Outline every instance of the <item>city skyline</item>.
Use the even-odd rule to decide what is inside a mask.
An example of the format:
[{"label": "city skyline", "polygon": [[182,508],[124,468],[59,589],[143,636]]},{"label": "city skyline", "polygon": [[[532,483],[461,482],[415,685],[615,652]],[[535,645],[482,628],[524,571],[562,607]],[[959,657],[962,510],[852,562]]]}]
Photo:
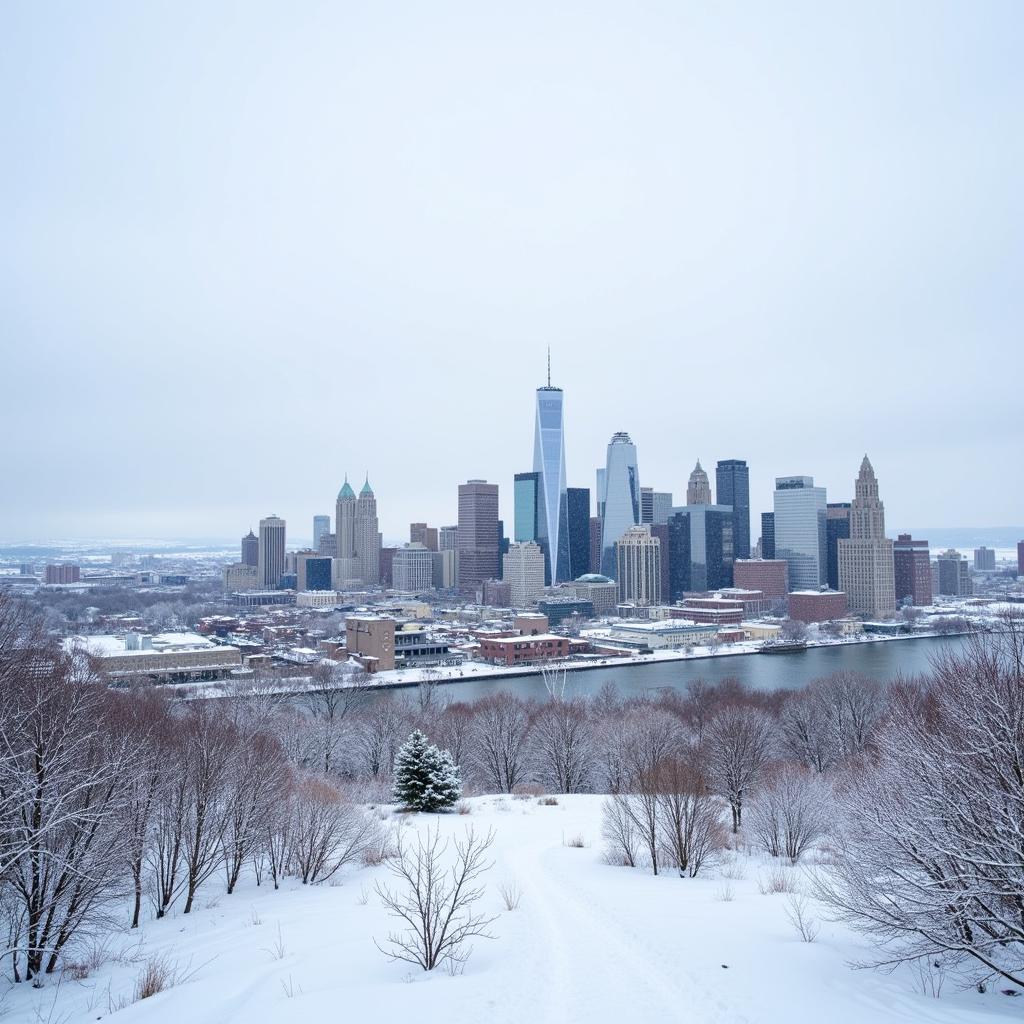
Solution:
[{"label": "city skyline", "polygon": [[[67,8],[58,19],[29,4],[3,12],[8,57],[0,71],[0,123],[14,158],[0,168],[5,207],[0,319],[5,377],[3,541],[83,537],[236,537],[273,510],[308,534],[313,514],[327,514],[344,472],[372,474],[386,539],[402,538],[410,521],[454,522],[457,483],[480,476],[501,484],[501,518],[511,523],[511,479],[531,464],[532,407],[548,344],[565,400],[567,486],[591,486],[609,435],[626,430],[638,446],[645,485],[682,497],[694,461],[747,460],[752,520],[769,508],[775,476],[811,474],[833,500],[851,500],[849,470],[868,450],[885,482],[888,517],[897,526],[1012,526],[1024,520],[1024,479],[1012,470],[1024,445],[1017,366],[1024,297],[1019,168],[1024,138],[1012,130],[1024,100],[1017,62],[1021,6],[903,4],[880,17],[809,2],[785,19],[762,7],[729,12],[683,5],[622,16],[612,5],[521,10],[311,9],[282,32],[275,8],[254,1],[241,19],[226,9],[203,10],[201,33],[184,8]],[[972,486],[952,488],[950,466],[969,466]]]}]

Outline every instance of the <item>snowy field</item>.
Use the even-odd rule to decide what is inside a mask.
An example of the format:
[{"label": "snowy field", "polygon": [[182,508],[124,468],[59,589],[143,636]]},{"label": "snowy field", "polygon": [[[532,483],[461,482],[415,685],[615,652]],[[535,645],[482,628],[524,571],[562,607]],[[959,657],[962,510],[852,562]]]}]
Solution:
[{"label": "snowy field", "polygon": [[[106,944],[109,960],[81,980],[53,979],[43,991],[21,985],[0,994],[0,1020],[14,1024],[107,1020],[191,1024],[360,1021],[453,1024],[487,1022],[549,1024],[645,1021],[868,1024],[981,1024],[1024,1019],[1024,998],[961,991],[947,978],[939,998],[921,993],[922,981],[909,969],[890,974],[850,968],[850,962],[871,957],[872,949],[844,928],[825,921],[814,906],[821,930],[813,944],[801,941],[787,917],[788,895],[761,893],[773,865],[757,855],[741,855],[693,880],[604,864],[601,837],[601,796],[559,797],[557,806],[541,806],[536,798],[482,797],[469,801],[469,815],[393,817],[407,831],[438,823],[447,834],[461,836],[467,827],[496,833],[482,906],[495,917],[492,940],[479,939],[461,977],[438,970],[428,975],[387,959],[375,946],[393,926],[372,887],[390,878],[386,866],[352,868],[331,884],[305,888],[291,881],[278,893],[249,879],[230,897],[214,879],[193,914],[147,921],[138,933],[118,932]],[[145,959],[162,955],[184,978],[178,985],[134,1004],[128,1003]],[[518,909],[507,911],[498,890],[503,883],[518,887],[523,895]],[[787,869],[793,883],[806,885],[801,869]]]}]

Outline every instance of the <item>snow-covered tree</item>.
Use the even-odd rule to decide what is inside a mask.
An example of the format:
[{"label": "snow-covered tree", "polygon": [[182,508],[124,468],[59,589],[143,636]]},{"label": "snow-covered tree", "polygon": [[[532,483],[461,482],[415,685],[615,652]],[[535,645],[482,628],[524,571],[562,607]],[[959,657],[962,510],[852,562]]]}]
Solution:
[{"label": "snow-covered tree", "polygon": [[394,768],[393,799],[409,810],[433,812],[451,807],[461,796],[461,781],[459,769],[454,763],[450,754],[429,743],[427,737],[418,730],[414,730],[396,756]]}]

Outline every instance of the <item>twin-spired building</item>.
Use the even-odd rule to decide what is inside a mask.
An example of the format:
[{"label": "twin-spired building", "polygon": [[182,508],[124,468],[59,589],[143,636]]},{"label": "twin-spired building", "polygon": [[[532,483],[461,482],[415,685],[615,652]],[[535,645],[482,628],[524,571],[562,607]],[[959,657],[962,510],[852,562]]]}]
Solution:
[{"label": "twin-spired building", "polygon": [[850,507],[850,537],[838,541],[839,584],[846,597],[848,610],[854,613],[873,617],[892,615],[895,611],[894,555],[892,541],[885,537],[884,506],[879,497],[878,484],[870,461],[865,454],[855,484],[855,495]]}]

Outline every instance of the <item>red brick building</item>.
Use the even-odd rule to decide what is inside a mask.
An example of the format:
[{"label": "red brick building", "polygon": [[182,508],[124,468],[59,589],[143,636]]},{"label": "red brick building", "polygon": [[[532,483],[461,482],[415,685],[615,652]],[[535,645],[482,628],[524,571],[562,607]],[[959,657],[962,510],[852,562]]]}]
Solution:
[{"label": "red brick building", "polygon": [[568,637],[549,634],[540,634],[532,636],[520,636],[501,638],[481,638],[479,652],[482,659],[495,664],[504,665],[530,664],[543,661],[568,657],[570,650],[570,641]]},{"label": "red brick building", "polygon": [[773,600],[785,598],[788,591],[788,563],[782,559],[737,559],[733,565],[734,587],[762,591],[766,599]]},{"label": "red brick building", "polygon": [[807,623],[824,622],[844,617],[847,613],[847,603],[846,594],[841,591],[793,591],[788,596],[790,618]]},{"label": "red brick building", "polygon": [[910,604],[917,606],[927,606],[932,604],[933,597],[930,554],[928,540],[915,540],[908,534],[900,534],[893,545],[895,597],[898,606],[905,598],[910,598]]}]

